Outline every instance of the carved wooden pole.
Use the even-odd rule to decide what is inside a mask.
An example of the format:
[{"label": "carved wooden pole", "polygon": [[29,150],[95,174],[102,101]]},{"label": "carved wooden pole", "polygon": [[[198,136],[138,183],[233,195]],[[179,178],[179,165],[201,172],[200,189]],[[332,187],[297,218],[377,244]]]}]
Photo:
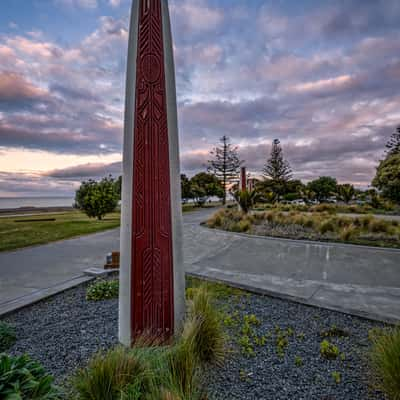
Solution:
[{"label": "carved wooden pole", "polygon": [[123,162],[121,237],[120,295],[119,314],[119,340],[129,347],[138,337],[145,336],[167,341],[179,325],[184,313],[184,277],[182,257],[180,180],[175,77],[170,24],[167,0],[133,0],[131,16],[128,52]]}]

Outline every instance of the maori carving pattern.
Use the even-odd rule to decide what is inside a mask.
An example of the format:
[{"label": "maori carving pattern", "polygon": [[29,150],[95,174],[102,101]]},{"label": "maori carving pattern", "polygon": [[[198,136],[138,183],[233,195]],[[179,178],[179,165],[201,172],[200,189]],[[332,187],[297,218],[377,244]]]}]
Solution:
[{"label": "maori carving pattern", "polygon": [[169,152],[166,100],[161,0],[140,0],[137,57],[136,95],[134,137],[134,156],[132,220],[132,272],[131,276],[132,300],[132,340],[142,335],[165,340],[173,334],[173,284],[172,241]]}]

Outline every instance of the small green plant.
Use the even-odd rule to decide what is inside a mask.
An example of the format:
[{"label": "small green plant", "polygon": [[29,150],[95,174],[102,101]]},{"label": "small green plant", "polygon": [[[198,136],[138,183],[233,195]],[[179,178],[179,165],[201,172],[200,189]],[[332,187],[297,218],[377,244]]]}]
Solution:
[{"label": "small green plant", "polygon": [[346,330],[335,325],[333,325],[333,326],[326,330],[321,331],[320,334],[321,337],[346,337],[350,336],[350,333]]},{"label": "small green plant", "polygon": [[19,400],[25,399],[36,400],[55,400],[59,398],[60,391],[53,383],[53,377],[47,374],[42,366],[37,362],[32,360],[28,355],[24,355],[16,357],[9,356],[5,354],[0,354],[0,399]]},{"label": "small green plant", "polygon": [[303,361],[301,357],[300,356],[296,356],[294,361],[296,366],[297,367],[301,367],[303,365]]},{"label": "small green plant", "polygon": [[13,327],[5,322],[4,321],[0,321],[0,352],[3,352],[7,350],[13,345],[16,340],[16,335],[14,327]]},{"label": "small green plant", "polygon": [[284,355],[285,350],[287,347],[289,343],[287,337],[283,334],[279,334],[276,340],[277,352],[280,357],[283,357]]},{"label": "small green plant", "polygon": [[330,359],[336,359],[339,355],[339,348],[335,345],[331,343],[327,340],[326,339],[321,342],[320,347],[320,353],[323,358]]},{"label": "small green plant", "polygon": [[400,400],[400,328],[399,326],[395,328],[382,330],[372,335],[372,341],[373,343],[370,354],[371,367],[379,389],[386,394],[389,400]]},{"label": "small green plant", "polygon": [[238,342],[241,347],[241,349],[242,353],[248,356],[254,356],[255,354],[252,343],[251,342],[250,337],[246,335],[242,335],[239,339]]},{"label": "small green plant", "polygon": [[301,332],[297,334],[297,338],[302,341],[303,340],[305,339],[305,334],[302,332]]},{"label": "small green plant", "polygon": [[86,299],[90,301],[97,301],[118,298],[119,290],[119,280],[112,280],[108,281],[104,280],[99,280],[88,286],[86,294]]},{"label": "small green plant", "polygon": [[336,384],[340,384],[341,380],[341,373],[336,371],[333,371],[331,375]]},{"label": "small green plant", "polygon": [[244,322],[249,324],[252,325],[256,325],[256,326],[260,325],[260,320],[253,314],[249,314],[251,315],[245,315],[244,318]]}]

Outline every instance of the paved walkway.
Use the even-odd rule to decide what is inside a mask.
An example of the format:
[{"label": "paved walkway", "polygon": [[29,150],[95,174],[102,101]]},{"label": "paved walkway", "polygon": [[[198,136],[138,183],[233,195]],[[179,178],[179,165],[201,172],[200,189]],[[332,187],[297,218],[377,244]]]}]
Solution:
[{"label": "paved walkway", "polygon": [[[198,224],[214,211],[203,211],[184,214],[184,251],[186,272],[207,278],[225,281],[259,292],[296,300],[307,304],[316,305],[389,321],[400,320],[400,250],[381,249],[369,247],[257,237],[206,229]],[[100,266],[104,263],[105,253],[119,248],[119,229],[41,246],[0,253],[0,314],[19,305],[28,299],[36,299],[85,280],[83,270],[95,266]]]}]

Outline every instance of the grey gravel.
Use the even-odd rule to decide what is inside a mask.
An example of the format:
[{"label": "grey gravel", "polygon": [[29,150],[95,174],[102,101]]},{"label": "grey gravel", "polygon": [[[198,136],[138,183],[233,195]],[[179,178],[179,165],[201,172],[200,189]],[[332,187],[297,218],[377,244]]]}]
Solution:
[{"label": "grey gravel", "polygon": [[59,383],[79,366],[83,366],[92,355],[102,349],[107,349],[118,343],[118,299],[113,300],[90,302],[85,299],[87,283],[29,307],[23,309],[5,319],[16,327],[17,341],[8,353],[15,355],[27,353],[33,358],[41,362],[48,372],[54,375]]},{"label": "grey gravel", "polygon": [[[228,399],[250,399],[287,400],[291,399],[350,400],[384,399],[383,395],[375,391],[371,385],[368,369],[367,351],[370,345],[367,332],[374,327],[382,327],[382,324],[339,313],[273,298],[256,295],[252,295],[247,298],[243,298],[239,303],[227,302],[230,316],[238,311],[242,322],[245,314],[254,314],[262,323],[258,326],[253,326],[256,335],[260,337],[269,333],[271,335],[264,346],[254,346],[255,356],[246,356],[237,342],[242,335],[241,330],[243,323],[228,329],[230,338],[231,353],[221,369],[213,371],[208,383],[209,398],[221,400]],[[333,337],[327,339],[338,346],[345,359],[327,360],[320,356],[321,332],[335,326],[346,330],[351,334],[347,337]],[[294,332],[293,336],[288,337],[289,343],[282,357],[277,354],[276,337],[276,326],[285,331],[290,327]],[[335,371],[340,372],[341,380],[340,384],[335,383],[331,373]],[[295,364],[295,356],[300,356],[304,364],[298,368]],[[304,334],[304,339],[299,338],[298,334]]]},{"label": "grey gravel", "polygon": [[[369,345],[368,330],[381,324],[335,312],[259,295],[242,296],[238,301],[226,298],[221,305],[231,315],[237,312],[238,320],[242,321],[245,314],[255,314],[262,324],[253,327],[257,336],[271,335],[264,346],[254,346],[255,356],[247,356],[242,353],[238,341],[242,324],[228,328],[230,351],[222,368],[213,368],[207,380],[207,388],[210,400],[257,399],[284,400],[351,400],[384,399],[382,395],[374,391],[369,382],[366,355]],[[107,349],[117,344],[118,300],[91,302],[85,300],[86,284],[24,309],[5,319],[16,327],[17,341],[8,353],[15,354],[29,353],[34,359],[38,359],[60,384],[78,367],[83,366],[94,353],[101,349]],[[322,339],[319,332],[335,326],[348,330],[351,336],[340,338],[329,338],[345,355],[345,360],[326,360],[321,358],[319,348]],[[277,354],[275,329],[278,325],[283,330],[290,327],[294,332],[282,358]],[[337,385],[332,378],[332,371],[341,372],[341,382]],[[302,367],[295,367],[295,356],[302,357]],[[299,333],[304,333],[304,340],[297,337]]]}]

